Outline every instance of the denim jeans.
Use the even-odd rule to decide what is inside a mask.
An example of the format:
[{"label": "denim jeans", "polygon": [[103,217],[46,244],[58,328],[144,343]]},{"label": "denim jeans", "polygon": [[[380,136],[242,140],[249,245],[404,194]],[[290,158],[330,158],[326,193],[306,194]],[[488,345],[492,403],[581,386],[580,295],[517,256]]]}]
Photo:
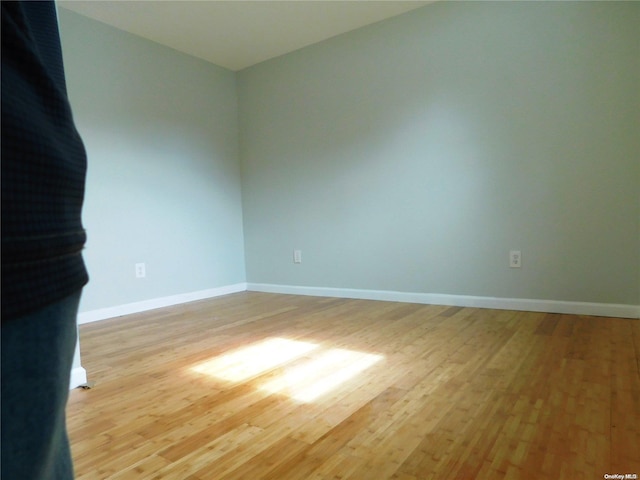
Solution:
[{"label": "denim jeans", "polygon": [[3,322],[1,333],[1,478],[8,480],[73,480],[73,469],[66,427],[65,407],[68,400],[70,377],[77,337],[76,319],[80,295],[80,290],[73,295],[26,316]]}]

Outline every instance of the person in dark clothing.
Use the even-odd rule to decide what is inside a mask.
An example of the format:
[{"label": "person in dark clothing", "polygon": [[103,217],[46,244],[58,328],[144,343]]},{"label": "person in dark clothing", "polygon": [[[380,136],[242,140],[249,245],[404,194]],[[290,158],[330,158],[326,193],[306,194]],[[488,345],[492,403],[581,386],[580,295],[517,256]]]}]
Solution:
[{"label": "person in dark clothing", "polygon": [[81,290],[89,278],[81,254],[86,238],[81,219],[86,173],[86,155],[83,143],[75,127],[67,95],[55,3],[47,1],[2,1],[1,140],[2,275],[1,280],[1,478],[9,480],[65,480],[73,478],[73,470],[66,430],[65,411],[77,334],[76,319]]}]

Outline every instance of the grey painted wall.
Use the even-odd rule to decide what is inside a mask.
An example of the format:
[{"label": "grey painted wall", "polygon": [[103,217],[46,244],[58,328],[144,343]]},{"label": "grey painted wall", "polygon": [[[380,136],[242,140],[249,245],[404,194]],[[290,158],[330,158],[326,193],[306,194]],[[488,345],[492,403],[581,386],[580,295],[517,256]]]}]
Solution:
[{"label": "grey painted wall", "polygon": [[[84,220],[90,238],[85,253],[91,276],[80,310],[85,311],[245,282],[627,304],[640,304],[640,36],[640,3],[602,3],[442,2],[255,66],[237,74],[60,9],[61,29],[71,102],[88,150],[89,170]],[[512,247],[523,251],[523,269],[508,268],[507,255]],[[133,276],[135,262],[147,264],[147,278],[140,280]],[[303,250],[303,264],[293,265],[292,249]]]},{"label": "grey painted wall", "polygon": [[[86,145],[89,162],[84,220],[89,236],[85,254],[91,278],[82,298],[81,312],[245,282],[238,140],[236,79],[235,73],[61,9],[59,14],[69,94],[78,126]],[[147,278],[135,279],[134,266],[137,262],[146,262]]]},{"label": "grey painted wall", "polygon": [[[632,2],[472,2],[441,2],[249,68],[238,75],[245,245],[248,282],[591,302],[638,304],[640,297],[640,4]],[[508,268],[508,250],[522,250],[523,268]],[[292,264],[293,248],[303,250],[303,264]]]}]

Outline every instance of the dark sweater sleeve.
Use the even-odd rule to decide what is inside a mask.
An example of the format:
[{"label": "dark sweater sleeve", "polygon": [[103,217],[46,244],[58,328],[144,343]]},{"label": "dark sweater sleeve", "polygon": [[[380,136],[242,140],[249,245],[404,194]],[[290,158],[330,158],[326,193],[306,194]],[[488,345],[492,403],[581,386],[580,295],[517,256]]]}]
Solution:
[{"label": "dark sweater sleeve", "polygon": [[81,219],[86,171],[86,156],[83,144],[74,124],[66,90],[56,12],[54,2],[2,2],[1,134],[2,176],[1,180],[2,196],[2,322],[10,320],[60,300],[81,288],[89,280],[81,254],[86,238]]}]

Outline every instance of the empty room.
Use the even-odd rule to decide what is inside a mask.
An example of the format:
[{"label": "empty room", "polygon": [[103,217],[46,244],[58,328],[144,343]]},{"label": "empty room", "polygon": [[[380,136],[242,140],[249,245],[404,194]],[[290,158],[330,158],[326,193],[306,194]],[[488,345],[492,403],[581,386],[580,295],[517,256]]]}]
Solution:
[{"label": "empty room", "polygon": [[640,29],[640,2],[379,2],[359,1],[93,2],[59,1],[58,13],[69,99],[89,158],[83,220],[88,239],[84,255],[90,277],[80,302],[79,331],[67,417],[76,475],[79,480],[351,479],[355,480],[636,478],[640,473]]}]

